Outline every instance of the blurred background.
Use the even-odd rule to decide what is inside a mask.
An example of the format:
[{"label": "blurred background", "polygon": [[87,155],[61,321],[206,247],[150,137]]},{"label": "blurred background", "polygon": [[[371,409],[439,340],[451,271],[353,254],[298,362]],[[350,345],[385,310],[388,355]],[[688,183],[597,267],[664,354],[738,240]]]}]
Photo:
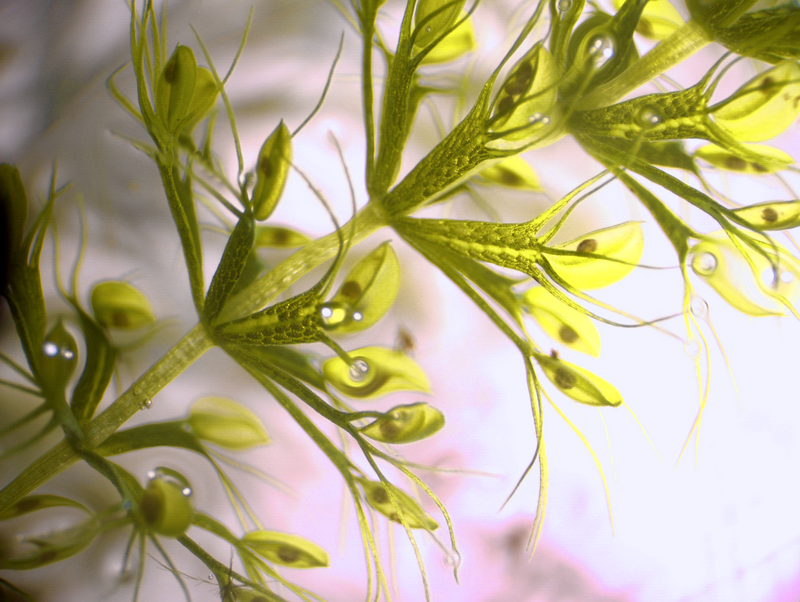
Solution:
[{"label": "blurred background", "polygon": [[[709,329],[710,358],[699,365],[712,384],[698,447],[692,442],[676,465],[702,399],[693,359],[681,341],[648,329],[618,329],[599,324],[603,351],[597,360],[559,349],[562,355],[615,384],[648,433],[652,447],[624,407],[599,411],[556,396],[555,401],[590,440],[608,479],[613,527],[600,475],[587,449],[551,407],[545,407],[544,426],[550,469],[549,501],[542,539],[532,560],[524,550],[536,507],[538,469],[532,472],[506,507],[499,510],[533,455],[536,441],[522,363],[513,347],[453,285],[387,230],[350,251],[350,264],[384,240],[393,239],[404,269],[401,291],[393,311],[372,329],[341,342],[348,350],[369,344],[394,346],[401,328],[414,338],[414,356],[432,380],[431,403],[443,411],[448,423],[438,436],[402,449],[411,461],[453,471],[420,473],[451,511],[463,557],[457,585],[443,551],[429,536],[418,535],[434,600],[474,602],[712,602],[789,602],[800,599],[800,515],[797,511],[800,403],[796,375],[800,328],[794,319],[750,318],[735,311],[706,286],[696,283],[729,360],[730,373]],[[17,163],[33,206],[45,198],[56,160],[59,186],[73,183],[56,207],[61,276],[69,275],[81,236],[79,197],[87,208],[89,244],[78,291],[85,304],[93,282],[122,277],[146,292],[164,326],[146,346],[125,354],[121,374],[125,388],[196,322],[178,241],[154,165],[122,137],[146,138],[145,131],[112,100],[105,83],[111,73],[129,61],[129,10],[122,0],[0,0],[0,162]],[[363,124],[360,111],[360,39],[333,5],[321,0],[264,0],[257,2],[249,41],[228,86],[242,139],[246,169],[251,169],[261,144],[282,118],[293,131],[317,103],[343,32],[345,46],[325,106],[294,141],[293,158],[325,196],[342,222],[351,214],[347,181],[330,136],[341,142],[360,206],[365,203]],[[331,602],[348,602],[365,596],[365,568],[355,520],[339,478],[326,459],[265,392],[219,350],[212,350],[154,399],[130,424],[183,417],[191,403],[203,395],[225,395],[246,404],[263,418],[273,443],[241,456],[286,487],[233,474],[267,528],[298,533],[323,546],[331,555],[331,568],[283,573]],[[127,532],[101,537],[87,552],[51,567],[22,574],[0,574],[41,601],[131,599],[134,576],[120,573]],[[464,90],[468,108],[535,4],[494,0],[481,3],[474,23],[480,50],[449,66],[429,70],[433,83]],[[543,182],[542,194],[485,189],[484,199],[504,221],[524,221],[600,170],[574,143],[565,139],[553,147],[524,154]],[[176,43],[191,45],[204,65],[189,23],[202,35],[220,72],[225,72],[236,51],[252,2],[172,0],[168,7],[170,53]],[[618,185],[610,185],[580,206],[559,236],[564,240],[630,219],[645,221],[645,265],[675,266],[676,258],[651,218]],[[645,319],[679,313],[683,286],[677,269],[639,271],[597,297]],[[155,466],[168,465],[186,474],[194,484],[196,506],[235,528],[235,517],[212,470],[188,453],[155,449],[118,458],[121,464],[141,479]],[[331,220],[300,178],[292,174],[272,223],[292,226],[314,237],[331,232]],[[422,107],[401,171],[406,172],[441,138],[437,118],[449,128],[465,111],[447,99]],[[75,465],[41,490],[70,496],[97,510],[117,502],[115,491],[85,466]],[[424,600],[418,568],[401,527],[382,525],[382,544],[394,538],[396,601]],[[776,180],[708,176],[741,204],[790,198]],[[219,599],[219,591],[201,564],[166,542],[196,601]],[[150,558],[140,599],[180,599],[180,588],[168,572]],[[693,85],[723,52],[711,46],[670,74],[682,86]],[[0,465],[2,485],[62,437],[57,431],[39,445]],[[42,260],[49,316],[68,311],[55,290],[52,238]],[[487,219],[483,210],[466,196],[425,213],[462,219]],[[216,126],[216,152],[232,179],[237,165],[228,126],[222,114]],[[378,24],[392,47],[404,2],[389,0]],[[22,360],[7,307],[0,305],[0,348]],[[208,280],[222,251],[225,237],[210,230],[203,233]],[[753,74],[756,66],[743,61],[723,81],[719,94],[730,93]],[[0,398],[4,421],[25,413],[27,401],[4,389]],[[421,399],[418,395],[397,394],[359,407],[382,410]],[[774,144],[797,156],[800,128],[797,123]],[[132,71],[128,67],[116,77],[121,91],[134,98]],[[230,556],[226,545],[197,535],[220,560]],[[714,229],[697,216],[673,203],[698,228]],[[276,266],[289,252],[273,250],[261,258]],[[291,288],[296,293],[316,281],[320,270]],[[666,326],[683,337],[682,319]],[[531,322],[532,336],[545,340]],[[376,59],[380,86],[383,63]]]}]

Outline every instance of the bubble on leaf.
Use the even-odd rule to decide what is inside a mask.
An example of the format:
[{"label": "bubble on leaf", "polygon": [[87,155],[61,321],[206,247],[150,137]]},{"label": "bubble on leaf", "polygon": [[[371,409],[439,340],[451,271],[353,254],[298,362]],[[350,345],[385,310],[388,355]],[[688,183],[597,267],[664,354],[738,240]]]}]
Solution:
[{"label": "bubble on leaf", "polygon": [[352,381],[359,382],[365,379],[370,369],[368,362],[362,358],[357,358],[350,364],[349,375]]},{"label": "bubble on leaf", "polygon": [[433,30],[432,29],[430,25],[429,25],[425,27],[425,31],[429,33]]},{"label": "bubble on leaf", "polygon": [[208,580],[210,581],[214,581],[215,579],[215,577],[213,573],[209,573],[207,577]]},{"label": "bubble on leaf", "polygon": [[193,493],[191,488],[190,487],[186,487],[181,490],[182,495],[183,495],[186,497],[190,497],[192,494]]},{"label": "bubble on leaf", "polygon": [[635,118],[635,123],[644,129],[651,129],[661,124],[664,120],[663,116],[659,108],[653,105],[646,105],[637,111]]},{"label": "bubble on leaf", "polygon": [[559,0],[557,5],[558,11],[562,13],[566,12],[570,9],[572,4],[571,0]]},{"label": "bubble on leaf", "polygon": [[150,409],[152,405],[152,400],[148,398],[143,400],[140,405],[140,409]]},{"label": "bubble on leaf", "polygon": [[541,120],[542,118],[542,114],[537,112],[532,115],[527,120],[531,123],[535,123]]},{"label": "bubble on leaf", "polygon": [[363,320],[363,313],[357,311],[352,313],[352,318],[354,321],[359,322]]},{"label": "bubble on leaf", "polygon": [[715,255],[709,252],[703,252],[694,257],[691,264],[693,271],[699,275],[704,276],[712,274],[717,269],[717,259]]},{"label": "bubble on leaf", "polygon": [[320,309],[320,317],[324,328],[333,328],[343,323],[351,316],[352,308],[348,305],[338,302],[329,302],[323,304]]},{"label": "bubble on leaf", "polygon": [[58,346],[54,343],[49,341],[44,343],[43,348],[43,352],[46,356],[51,357],[56,357],[59,352]]},{"label": "bubble on leaf", "polygon": [[153,470],[149,470],[146,476],[148,480],[152,480],[156,478],[157,474],[157,472]]},{"label": "bubble on leaf", "polygon": [[134,387],[132,390],[133,395],[136,396],[137,396],[141,394],[141,390],[137,387]]},{"label": "bubble on leaf", "polygon": [[610,60],[615,56],[615,41],[612,35],[606,34],[599,34],[590,41],[588,49],[589,54],[593,57],[595,64],[595,68],[600,69]]},{"label": "bubble on leaf", "polygon": [[685,353],[691,358],[695,358],[699,356],[700,352],[700,344],[695,338],[690,338],[685,341],[683,347]]}]

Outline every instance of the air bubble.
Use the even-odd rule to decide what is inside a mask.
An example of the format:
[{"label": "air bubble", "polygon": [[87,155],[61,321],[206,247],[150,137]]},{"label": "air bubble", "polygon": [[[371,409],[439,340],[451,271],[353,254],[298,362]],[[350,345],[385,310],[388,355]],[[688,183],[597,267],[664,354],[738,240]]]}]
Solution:
[{"label": "air bubble", "polygon": [[190,497],[192,494],[193,493],[191,488],[189,487],[185,487],[181,490],[181,494],[186,497]]},{"label": "air bubble", "polygon": [[431,26],[429,25],[425,27],[425,29],[426,33],[430,33],[432,30]]},{"label": "air bubble", "polygon": [[192,432],[192,428],[190,424],[188,423],[186,423],[182,425],[181,428],[184,432],[190,433]]},{"label": "air bubble", "polygon": [[708,316],[709,308],[707,303],[704,299],[700,297],[694,296],[690,302],[690,310],[693,315],[698,318],[704,319]]},{"label": "air bubble", "polygon": [[146,399],[141,402],[141,403],[139,407],[143,410],[146,409],[150,409],[152,405],[152,400],[150,399]]},{"label": "air bubble", "polygon": [[541,113],[537,112],[530,116],[529,116],[528,120],[530,124],[536,123],[541,120],[543,119]]},{"label": "air bubble", "polygon": [[147,476],[146,474],[148,480],[151,481],[157,477],[157,472],[153,470],[151,470],[147,472]]},{"label": "air bubble", "polygon": [[605,34],[601,34],[592,39],[589,45],[588,52],[594,58],[595,64],[595,68],[600,69],[610,60],[615,56],[615,42],[612,36]]},{"label": "air bubble", "polygon": [[59,347],[55,343],[48,341],[43,344],[43,352],[46,356],[51,357],[56,357],[59,352]]},{"label": "air bubble", "polygon": [[449,566],[454,568],[459,566],[461,562],[461,557],[458,551],[452,550],[447,553],[444,557],[444,561],[445,565]]},{"label": "air bubble", "polygon": [[350,366],[349,373],[350,379],[356,382],[359,382],[364,380],[369,372],[370,368],[368,362],[362,358],[356,358]]},{"label": "air bubble", "polygon": [[215,579],[215,577],[213,573],[209,573],[211,574],[208,574],[207,579],[210,581],[214,581]]},{"label": "air bubble", "polygon": [[562,13],[566,12],[570,9],[572,4],[571,0],[559,0],[558,4],[557,5],[558,11]]},{"label": "air bubble", "polygon": [[716,269],[718,264],[716,256],[709,252],[704,252],[694,257],[691,266],[695,273],[701,276],[710,276]]},{"label": "air bubble", "polygon": [[74,358],[74,354],[71,350],[67,349],[66,349],[62,351],[62,357],[67,360],[71,360]]},{"label": "air bubble", "polygon": [[319,314],[324,328],[334,328],[342,324],[351,314],[351,309],[349,305],[337,302],[329,302],[322,305],[319,311]]},{"label": "air bubble", "polygon": [[658,107],[651,105],[646,105],[637,111],[635,120],[638,125],[644,129],[651,129],[661,124],[664,120],[663,116]]},{"label": "air bubble", "polygon": [[360,312],[356,311],[357,312],[353,312],[352,317],[353,321],[359,322],[363,320],[364,315]]},{"label": "air bubble", "polygon": [[685,353],[691,358],[695,358],[699,356],[700,352],[700,344],[695,338],[690,338],[685,341],[683,347]]},{"label": "air bubble", "polygon": [[141,393],[141,392],[140,388],[136,387],[135,386],[132,390],[133,395],[135,396],[139,396]]}]

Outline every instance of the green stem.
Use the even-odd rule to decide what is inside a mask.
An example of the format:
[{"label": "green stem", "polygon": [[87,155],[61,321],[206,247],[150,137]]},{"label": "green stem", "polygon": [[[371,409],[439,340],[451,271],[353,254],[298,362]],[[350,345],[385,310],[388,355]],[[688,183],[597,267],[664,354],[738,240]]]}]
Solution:
[{"label": "green stem", "polygon": [[[340,246],[339,238],[336,231],[310,243],[300,249],[275,268],[271,270],[235,296],[230,298],[217,321],[218,323],[246,316],[263,308],[267,303],[301,277],[326,260],[335,256]],[[355,229],[350,222],[342,227],[342,231],[346,236],[352,233],[351,246],[357,243],[387,224],[381,213],[377,203],[371,202],[354,215]]]},{"label": "green stem", "polygon": [[642,57],[616,78],[596,89],[577,103],[576,110],[592,110],[613,104],[634,90],[657,77],[674,66],[681,63],[705,46],[713,41],[701,26],[694,20],[690,20]]},{"label": "green stem", "polygon": [[[136,381],[132,386],[109,407],[84,428],[85,436],[83,450],[92,450],[117,430],[159,392],[213,345],[204,325],[198,324],[193,328],[171,349]],[[65,440],[63,440],[40,457],[29,466],[0,492],[0,511],[5,509],[77,461],[80,457],[78,451]]]}]

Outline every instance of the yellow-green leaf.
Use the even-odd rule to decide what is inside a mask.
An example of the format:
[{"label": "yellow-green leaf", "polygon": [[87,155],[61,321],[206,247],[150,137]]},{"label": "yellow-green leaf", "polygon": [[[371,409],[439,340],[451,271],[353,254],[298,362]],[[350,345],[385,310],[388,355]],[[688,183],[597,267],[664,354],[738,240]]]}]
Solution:
[{"label": "yellow-green leaf", "polygon": [[757,175],[757,174],[774,173],[785,169],[794,163],[794,159],[782,150],[770,146],[757,144],[745,144],[741,145],[747,150],[747,156],[742,156],[713,144],[709,144],[699,148],[695,151],[694,156],[703,160],[714,166],[727,171]]},{"label": "yellow-green leaf", "polygon": [[542,368],[546,376],[560,391],[573,400],[583,404],[594,406],[609,406],[616,407],[622,404],[622,396],[616,388],[606,381],[592,373],[580,367],[555,357],[539,353],[534,353],[534,357]]},{"label": "yellow-green leaf", "polygon": [[160,75],[156,86],[155,97],[156,112],[163,123],[171,133],[175,134],[185,125],[186,119],[190,117],[190,109],[194,95],[198,69],[194,53],[188,46],[178,45],[170,58],[165,65]]},{"label": "yellow-green leaf", "polygon": [[256,228],[255,241],[255,246],[261,248],[271,248],[286,249],[299,247],[307,244],[312,241],[308,236],[290,228],[279,226],[260,226]]},{"label": "yellow-green leaf", "polygon": [[419,48],[425,48],[454,24],[467,0],[419,0],[415,11],[414,20],[416,35],[413,43]]},{"label": "yellow-green leaf", "polygon": [[293,568],[309,568],[326,567],[329,563],[329,557],[326,551],[316,544],[300,536],[276,531],[259,530],[245,534],[241,541],[257,554],[274,563]]},{"label": "yellow-green leaf", "polygon": [[270,441],[263,423],[254,412],[240,403],[226,398],[216,397],[205,397],[194,403],[190,411],[188,422],[196,436],[202,440],[212,443],[226,449],[237,451],[268,444]]},{"label": "yellow-green leaf", "polygon": [[438,410],[425,403],[419,403],[397,406],[391,409],[375,421],[360,430],[362,434],[375,440],[387,443],[397,444],[414,442],[428,437],[436,433],[443,427],[445,422],[444,415]]},{"label": "yellow-green leaf", "polygon": [[67,385],[77,366],[78,350],[76,341],[60,321],[47,334],[41,348],[39,364],[39,378],[41,386],[48,391],[57,392],[63,392]]},{"label": "yellow-green leaf", "polygon": [[736,214],[760,230],[782,230],[794,228],[800,225],[800,201],[772,201],[752,205],[735,210]]},{"label": "yellow-green leaf", "polygon": [[256,220],[263,221],[270,216],[277,204],[283,192],[287,179],[292,156],[291,135],[285,124],[282,120],[264,143],[259,153],[256,169],[256,183],[252,195],[253,212]]},{"label": "yellow-green leaf", "polygon": [[579,289],[586,290],[602,288],[620,280],[629,274],[641,257],[644,242],[641,228],[639,222],[627,222],[619,225],[594,231],[568,242],[552,247],[557,251],[561,250],[582,253],[592,253],[595,257],[555,254],[543,248],[547,259],[558,274],[566,281]]},{"label": "yellow-green leaf", "polygon": [[334,357],[324,362],[322,369],[325,379],[339,391],[351,397],[361,399],[369,399],[398,391],[418,391],[430,393],[430,384],[421,367],[409,357],[398,351],[379,347],[366,347],[349,352],[353,362],[350,366],[341,357]]},{"label": "yellow-green leaf", "polygon": [[56,507],[69,507],[78,509],[91,516],[91,511],[82,504],[74,500],[55,495],[45,494],[36,494],[24,497],[13,504],[0,513],[0,521],[8,520],[33,512]]},{"label": "yellow-green leaf", "polygon": [[554,113],[556,103],[560,73],[553,57],[543,45],[537,44],[521,59],[512,68],[493,104],[491,126],[493,135],[499,138],[487,143],[488,148],[504,149],[530,145],[537,138],[542,142],[551,140],[560,135],[561,127],[557,124],[561,122]]},{"label": "yellow-green leaf", "polygon": [[[694,272],[706,282],[732,306],[744,313],[754,316],[787,315],[788,309],[778,297],[793,305],[800,296],[800,262],[781,246],[776,244],[777,254],[771,245],[759,244],[766,257],[747,246],[746,253],[752,263],[752,267],[722,230],[711,235],[691,249],[691,266]],[[773,266],[767,256],[777,265],[777,279],[773,270]]]},{"label": "yellow-green leaf", "polygon": [[392,493],[398,506],[402,511],[405,521],[410,529],[423,529],[432,531],[438,528],[438,523],[423,510],[419,504],[410,496],[392,484],[372,481],[362,478],[355,478],[364,490],[368,504],[373,508],[394,522],[403,524],[389,496],[388,490]]},{"label": "yellow-green leaf", "polygon": [[395,252],[388,242],[383,243],[357,263],[347,276],[335,295],[320,310],[324,326],[327,330],[343,333],[351,333],[361,331],[375,324],[388,310],[394,302],[399,288],[400,278],[400,266]]},{"label": "yellow-green leaf", "polygon": [[173,538],[183,535],[192,523],[194,512],[191,500],[192,489],[187,479],[178,472],[168,468],[160,467],[150,474],[150,481],[139,503],[138,513],[142,522],[147,529],[162,536]]},{"label": "yellow-green leaf", "polygon": [[732,95],[729,99],[709,109],[715,122],[726,130],[739,142],[759,142],[771,139],[786,130],[800,116],[800,65],[795,61],[783,61],[749,81]]},{"label": "yellow-green leaf", "polygon": [[599,334],[591,318],[567,305],[558,299],[541,286],[537,286],[526,291],[522,296],[523,306],[550,337],[575,350],[597,357],[600,351],[601,343]]},{"label": "yellow-green leaf", "polygon": [[447,62],[473,51],[476,47],[475,35],[471,17],[466,19],[452,31],[440,42],[426,54],[422,61],[422,64],[431,64]]},{"label": "yellow-green leaf", "polygon": [[541,191],[542,189],[538,176],[528,162],[518,155],[514,155],[503,160],[481,171],[476,177],[476,180],[490,184],[496,184],[512,188],[535,191]]},{"label": "yellow-green leaf", "polygon": [[156,321],[151,304],[146,296],[140,290],[125,282],[119,281],[106,281],[98,284],[93,287],[90,300],[94,316],[98,323],[107,328],[111,327],[128,330],[140,328]]},{"label": "yellow-green leaf", "polygon": [[[674,7],[669,0],[650,0],[645,7],[642,13],[636,28],[636,32],[648,39],[659,41],[665,39],[684,24],[684,20],[678,11]],[[619,10],[625,2],[625,0],[614,0],[615,9]]]},{"label": "yellow-green leaf", "polygon": [[209,113],[216,103],[219,91],[216,81],[210,70],[204,67],[199,67],[197,70],[194,92],[190,106],[187,112],[186,122],[182,126],[183,130],[190,131]]}]

